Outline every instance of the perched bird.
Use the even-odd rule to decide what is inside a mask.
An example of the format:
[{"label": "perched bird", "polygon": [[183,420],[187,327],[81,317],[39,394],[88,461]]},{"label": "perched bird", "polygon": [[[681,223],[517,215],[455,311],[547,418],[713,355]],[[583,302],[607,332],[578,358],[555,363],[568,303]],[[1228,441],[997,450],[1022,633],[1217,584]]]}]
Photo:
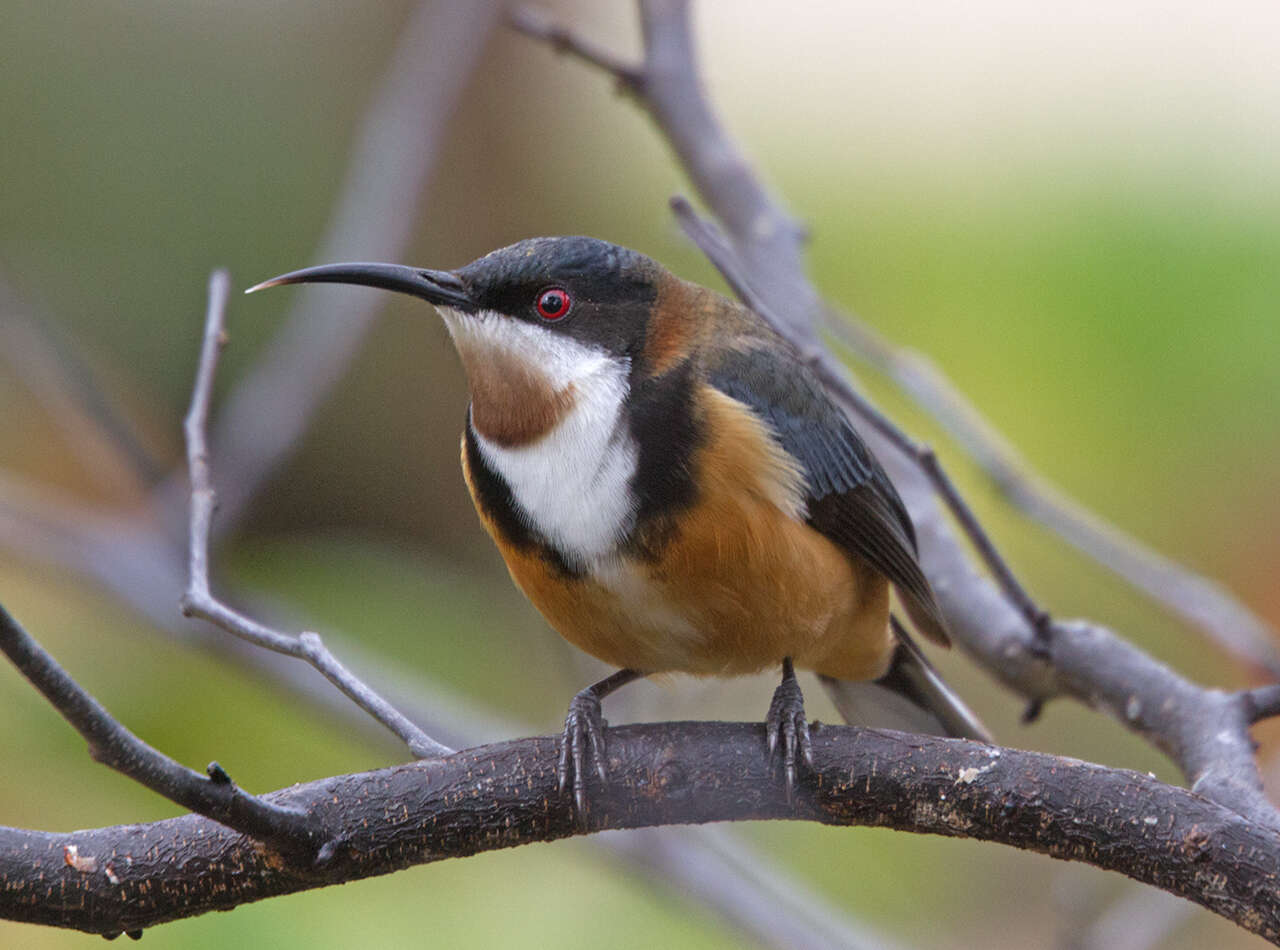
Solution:
[{"label": "perched bird", "polygon": [[357,284],[412,294],[436,306],[465,367],[471,398],[462,441],[462,468],[477,511],[519,588],[563,637],[619,671],[575,695],[568,709],[559,763],[561,788],[572,782],[578,810],[585,811],[587,773],[607,774],[600,700],[623,684],[650,674],[669,672],[724,676],[783,668],[766,720],[769,751],[780,750],[790,797],[799,765],[812,765],[809,734],[794,666],[818,673],[845,719],[860,719],[868,708],[896,706],[900,725],[989,740],[981,724],[945,686],[889,610],[894,587],[914,628],[931,642],[948,644],[945,622],[917,559],[914,528],[895,488],[860,437],[792,349],[757,314],[703,287],[681,280],[644,254],[585,236],[522,240],[451,272],[365,262],[320,266],[285,274],[250,289],[310,281]]}]

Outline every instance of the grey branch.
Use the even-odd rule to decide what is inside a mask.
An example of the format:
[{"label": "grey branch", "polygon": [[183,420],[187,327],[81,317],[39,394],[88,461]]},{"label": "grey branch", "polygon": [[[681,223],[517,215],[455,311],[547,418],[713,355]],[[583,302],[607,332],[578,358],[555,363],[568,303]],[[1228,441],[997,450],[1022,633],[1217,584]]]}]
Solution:
[{"label": "grey branch", "polygon": [[1199,629],[1235,655],[1280,676],[1280,635],[1216,582],[1165,557],[1086,508],[1039,475],[926,355],[894,346],[849,314],[829,307],[825,326],[851,351],[886,376],[942,426],[980,467],[1003,496],[1013,505],[1089,557],[1121,577],[1173,615]]},{"label": "grey branch", "polygon": [[416,757],[439,756],[454,751],[428,735],[343,666],[324,646],[318,634],[307,632],[294,637],[272,629],[228,607],[212,595],[209,580],[209,543],[216,498],[212,484],[205,433],[218,357],[226,341],[225,318],[229,279],[225,271],[215,271],[210,280],[208,309],[192,400],[184,426],[191,483],[189,556],[189,581],[181,603],[183,615],[204,618],[230,633],[265,649],[307,661],[359,706],[402,739]]},{"label": "grey branch", "polygon": [[[609,784],[592,786],[587,830],[754,819],[804,819],[835,825],[869,825],[997,842],[1118,871],[1192,900],[1274,942],[1280,939],[1280,886],[1275,869],[1280,836],[1206,799],[1141,774],[1034,752],[995,748],[977,743],[850,727],[822,727],[814,736],[815,771],[790,806],[768,758],[760,724],[663,722],[608,730]],[[339,843],[318,866],[293,868],[246,838],[194,817],[63,834],[0,829],[0,880],[20,871],[33,887],[0,889],[0,916],[111,935],[277,895],[387,873],[407,866],[581,833],[568,796],[558,793],[555,769],[558,739],[549,737],[505,742],[376,772],[324,779],[267,796],[276,803],[308,812],[326,838]]]}]

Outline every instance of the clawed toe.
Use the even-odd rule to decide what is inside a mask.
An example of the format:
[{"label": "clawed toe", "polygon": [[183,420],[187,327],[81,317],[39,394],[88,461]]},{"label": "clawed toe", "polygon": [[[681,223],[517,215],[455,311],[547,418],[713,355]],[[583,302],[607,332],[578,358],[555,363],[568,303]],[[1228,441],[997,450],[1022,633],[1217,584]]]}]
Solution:
[{"label": "clawed toe", "polygon": [[793,802],[799,762],[812,771],[813,763],[811,736],[804,709],[803,696],[796,679],[790,658],[783,663],[783,679],[774,693],[766,719],[767,745],[771,760],[779,754],[779,740],[781,739],[780,755],[785,777],[785,787],[788,805]]},{"label": "clawed toe", "polygon": [[607,724],[602,715],[601,700],[619,687],[642,677],[642,673],[632,669],[622,669],[581,691],[571,700],[565,721],[557,766],[558,788],[562,794],[572,783],[575,812],[580,822],[584,822],[587,808],[586,784],[588,773],[594,771],[603,784],[607,779],[607,764],[604,731]]},{"label": "clawed toe", "polygon": [[559,789],[562,793],[572,784],[575,806],[580,817],[586,812],[586,776],[592,768],[603,782],[607,777],[604,736],[603,731],[606,723],[603,717],[599,698],[589,689],[576,694],[571,702],[565,721],[557,772]]}]

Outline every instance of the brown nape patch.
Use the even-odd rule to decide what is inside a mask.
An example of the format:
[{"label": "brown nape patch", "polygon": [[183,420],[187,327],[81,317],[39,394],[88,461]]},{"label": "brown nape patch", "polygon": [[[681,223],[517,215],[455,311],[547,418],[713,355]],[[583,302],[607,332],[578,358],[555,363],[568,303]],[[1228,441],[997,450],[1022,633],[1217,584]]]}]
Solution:
[{"label": "brown nape patch", "polygon": [[490,442],[508,448],[531,444],[549,431],[573,408],[576,398],[572,383],[558,391],[538,369],[506,350],[475,341],[465,341],[458,344],[459,354],[468,378],[472,401],[471,420],[476,431]]},{"label": "brown nape patch", "polygon": [[647,325],[643,355],[644,374],[652,376],[661,375],[681,360],[690,350],[699,327],[705,322],[700,311],[709,305],[710,292],[685,282],[665,272],[658,281],[658,293]]}]

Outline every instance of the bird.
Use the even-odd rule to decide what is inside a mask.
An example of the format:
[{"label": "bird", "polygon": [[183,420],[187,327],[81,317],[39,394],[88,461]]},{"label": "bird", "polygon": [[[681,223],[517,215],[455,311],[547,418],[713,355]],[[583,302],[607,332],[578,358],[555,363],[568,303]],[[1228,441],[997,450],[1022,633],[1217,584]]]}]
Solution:
[{"label": "bird", "polygon": [[767,755],[780,765],[788,801],[813,761],[811,736],[795,668],[816,672],[846,721],[858,722],[881,710],[906,728],[991,742],[987,729],[939,676],[890,606],[892,589],[916,633],[941,647],[949,643],[947,625],[919,561],[912,519],[883,467],[792,346],[751,309],[677,275],[644,254],[594,237],[568,236],[525,239],[450,271],[377,263],[329,264],[285,273],[247,290],[301,283],[354,284],[413,295],[439,311],[465,371],[470,397],[461,443],[461,467],[479,518],[499,550],[514,582],[560,636],[618,671],[580,691],[569,704],[556,765],[560,788],[585,815],[590,774],[607,783],[606,725],[600,701],[626,683],[655,674],[734,676],[782,668],[765,723]]}]

